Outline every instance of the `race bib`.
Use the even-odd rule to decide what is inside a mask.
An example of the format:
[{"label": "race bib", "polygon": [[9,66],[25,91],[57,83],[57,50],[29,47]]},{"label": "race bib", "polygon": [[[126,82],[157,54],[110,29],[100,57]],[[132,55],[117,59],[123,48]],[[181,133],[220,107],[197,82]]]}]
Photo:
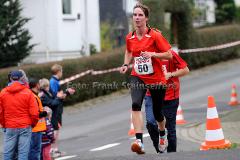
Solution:
[{"label": "race bib", "polygon": [[150,74],[154,72],[153,69],[152,62],[151,58],[146,58],[141,56],[139,57],[135,57],[134,60],[134,68],[137,74],[141,75],[145,75]]}]

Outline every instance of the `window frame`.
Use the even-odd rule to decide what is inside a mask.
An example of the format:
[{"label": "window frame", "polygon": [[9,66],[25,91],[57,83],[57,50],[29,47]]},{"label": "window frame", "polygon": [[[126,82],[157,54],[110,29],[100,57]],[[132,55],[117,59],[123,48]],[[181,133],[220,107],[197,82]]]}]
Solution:
[{"label": "window frame", "polygon": [[[63,20],[76,20],[77,17],[73,15],[73,0],[63,0],[61,1],[62,5],[61,12],[62,12],[62,16]],[[70,8],[70,13],[64,13],[64,3],[65,5],[64,1],[69,1],[70,2],[69,7],[70,7],[69,10]]]}]

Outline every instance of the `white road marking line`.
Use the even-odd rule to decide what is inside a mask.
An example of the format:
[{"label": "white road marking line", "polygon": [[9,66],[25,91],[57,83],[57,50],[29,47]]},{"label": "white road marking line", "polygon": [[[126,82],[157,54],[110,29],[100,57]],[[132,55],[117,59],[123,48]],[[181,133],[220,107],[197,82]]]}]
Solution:
[{"label": "white road marking line", "polygon": [[70,159],[76,157],[77,157],[77,155],[74,155],[70,156],[66,156],[54,159],[57,160],[63,160]]},{"label": "white road marking line", "polygon": [[[120,145],[120,143],[114,143],[112,144],[104,145],[104,146],[92,149],[89,151],[98,151],[106,149],[117,146],[118,145]],[[144,135],[143,133],[143,138],[149,137],[150,136],[149,133],[145,133]],[[135,137],[131,137],[133,138],[129,138],[131,139],[135,139]]]},{"label": "white road marking line", "polygon": [[112,144],[104,145],[104,146],[93,149],[89,150],[92,151],[98,151],[110,148],[121,144],[119,143],[114,143]]},{"label": "white road marking line", "polygon": [[[149,133],[145,133],[144,135],[143,133],[143,138],[149,137],[150,136]],[[136,139],[137,138],[133,137],[132,138],[128,138],[132,140]]]}]

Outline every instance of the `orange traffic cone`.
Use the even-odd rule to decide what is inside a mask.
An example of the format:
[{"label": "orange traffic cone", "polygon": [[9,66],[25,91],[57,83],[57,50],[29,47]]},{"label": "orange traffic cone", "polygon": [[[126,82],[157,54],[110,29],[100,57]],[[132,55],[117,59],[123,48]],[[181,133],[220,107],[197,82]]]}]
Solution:
[{"label": "orange traffic cone", "polygon": [[128,135],[131,136],[135,135],[135,132],[132,120],[132,112],[130,110],[131,115],[130,113],[130,128],[128,132]]},{"label": "orange traffic cone", "polygon": [[208,99],[207,119],[206,122],[206,129],[205,142],[202,143],[200,149],[201,150],[217,149],[221,149],[230,148],[231,144],[230,141],[224,139],[223,131],[221,127],[221,123],[219,118],[215,103],[214,98],[213,96],[209,96]]},{"label": "orange traffic cone", "polygon": [[177,124],[186,124],[186,121],[184,119],[183,112],[181,106],[182,105],[179,105],[177,110],[176,123]]},{"label": "orange traffic cone", "polygon": [[236,86],[237,85],[233,84],[232,85],[231,98],[229,103],[227,103],[231,106],[235,106],[238,105],[237,96],[236,90]]}]

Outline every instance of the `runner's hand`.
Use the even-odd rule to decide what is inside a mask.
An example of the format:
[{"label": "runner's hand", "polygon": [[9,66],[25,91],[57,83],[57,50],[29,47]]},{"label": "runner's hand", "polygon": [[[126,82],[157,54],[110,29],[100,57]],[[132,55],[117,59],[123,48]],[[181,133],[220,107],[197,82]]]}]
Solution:
[{"label": "runner's hand", "polygon": [[171,78],[172,77],[172,73],[171,72],[167,72],[166,74],[165,72],[165,79],[167,80]]},{"label": "runner's hand", "polygon": [[140,54],[141,56],[146,58],[150,58],[154,55],[153,52],[141,52]]},{"label": "runner's hand", "polygon": [[127,72],[128,68],[127,66],[122,66],[120,69],[120,73],[123,74],[125,74]]}]

